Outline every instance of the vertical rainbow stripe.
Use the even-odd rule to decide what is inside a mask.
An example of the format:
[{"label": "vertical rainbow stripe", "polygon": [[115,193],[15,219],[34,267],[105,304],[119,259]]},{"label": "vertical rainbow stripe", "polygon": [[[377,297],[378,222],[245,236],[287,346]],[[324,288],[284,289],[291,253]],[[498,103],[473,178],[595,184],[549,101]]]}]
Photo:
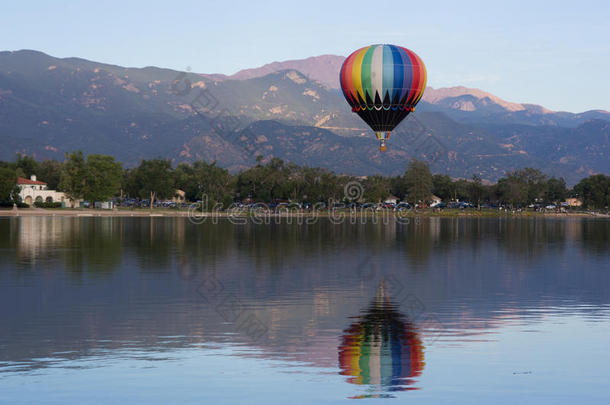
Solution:
[{"label": "vertical rainbow stripe", "polygon": [[344,61],[340,74],[340,82],[345,97],[354,111],[369,110],[402,110],[411,111],[421,98],[425,89],[427,76],[425,67],[421,59],[412,51],[403,47],[392,45],[369,45],[354,52]]},{"label": "vertical rainbow stripe", "polygon": [[400,313],[396,304],[392,302],[383,281],[379,286],[375,299],[370,307],[361,314],[360,320],[351,324],[349,328],[344,331],[342,338],[342,343],[339,347],[339,366],[341,370],[340,374],[348,377],[347,381],[354,384],[373,385],[385,387],[395,391],[408,389],[407,385],[411,384],[414,377],[420,376],[425,365],[423,344],[416,330]]}]

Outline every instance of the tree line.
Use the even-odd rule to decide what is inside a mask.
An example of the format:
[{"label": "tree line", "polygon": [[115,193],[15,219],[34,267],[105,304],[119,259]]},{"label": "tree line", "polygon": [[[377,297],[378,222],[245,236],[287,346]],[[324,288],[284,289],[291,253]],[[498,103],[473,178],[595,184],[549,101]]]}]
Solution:
[{"label": "tree line", "polygon": [[538,169],[528,168],[508,172],[494,184],[486,184],[476,174],[469,179],[453,179],[447,175],[431,173],[428,165],[423,161],[411,160],[402,175],[357,177],[337,174],[327,169],[299,166],[274,157],[265,163],[260,155],[255,166],[234,174],[212,162],[197,161],[193,163],[181,163],[173,167],[170,160],[158,158],[141,161],[137,167],[125,168],[111,156],[96,154],[86,156],[79,150],[65,155],[65,161],[47,160],[39,162],[28,156],[18,155],[15,162],[0,162],[0,202],[18,202],[17,176],[28,178],[32,175],[47,183],[49,188],[65,192],[69,197],[93,201],[100,201],[112,198],[133,198],[149,200],[151,207],[155,201],[172,198],[177,189],[184,190],[187,201],[197,201],[206,195],[210,203],[221,203],[225,207],[236,201],[270,202],[285,201],[298,202],[341,201],[345,199],[345,186],[355,181],[362,185],[361,202],[381,202],[391,195],[412,204],[429,204],[434,195],[445,201],[468,201],[475,205],[498,204],[513,207],[521,207],[537,203],[556,204],[571,196],[580,198],[586,208],[602,209],[610,205],[610,176],[599,174],[586,177],[570,190],[562,178],[548,176]]}]

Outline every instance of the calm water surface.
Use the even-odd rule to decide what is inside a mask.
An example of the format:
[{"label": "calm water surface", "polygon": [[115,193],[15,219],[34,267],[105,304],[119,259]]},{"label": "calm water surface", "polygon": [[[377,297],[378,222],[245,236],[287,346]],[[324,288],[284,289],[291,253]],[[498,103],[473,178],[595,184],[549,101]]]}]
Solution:
[{"label": "calm water surface", "polygon": [[430,218],[408,224],[332,224],[322,218],[316,224],[232,224],[228,222],[193,224],[183,218],[23,218],[0,218],[0,402],[91,403],[107,402],[156,403],[336,403],[362,398],[378,401],[400,400],[421,403],[610,403],[610,222],[606,219],[472,219]]}]

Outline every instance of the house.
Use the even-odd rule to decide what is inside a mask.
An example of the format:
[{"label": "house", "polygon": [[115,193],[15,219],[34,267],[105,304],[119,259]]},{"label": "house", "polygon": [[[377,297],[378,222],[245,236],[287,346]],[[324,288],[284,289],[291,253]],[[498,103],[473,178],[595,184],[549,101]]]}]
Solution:
[{"label": "house", "polygon": [[569,207],[581,207],[583,204],[582,200],[581,200],[577,198],[567,198],[565,202],[566,202]]},{"label": "house", "polygon": [[432,193],[431,200],[431,205],[437,205],[441,203],[442,201],[443,200],[439,197],[433,194]]},{"label": "house", "polygon": [[32,175],[30,179],[18,177],[17,184],[20,190],[19,194],[21,201],[28,205],[32,206],[36,202],[47,202],[51,203],[58,202],[62,203],[62,206],[68,206],[73,208],[79,206],[80,200],[70,198],[64,193],[48,189],[47,183],[37,180],[36,176]]},{"label": "house", "polygon": [[176,189],[173,197],[172,198],[172,202],[177,203],[185,203],[186,201],[186,195],[185,191],[178,189]]},{"label": "house", "polygon": [[391,195],[384,200],[385,205],[386,204],[393,204],[395,205],[399,201],[398,197]]}]

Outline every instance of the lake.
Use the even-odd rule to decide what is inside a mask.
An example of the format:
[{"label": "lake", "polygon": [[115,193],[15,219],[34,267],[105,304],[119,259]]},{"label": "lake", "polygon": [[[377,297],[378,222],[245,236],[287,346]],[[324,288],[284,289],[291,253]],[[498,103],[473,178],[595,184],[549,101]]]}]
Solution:
[{"label": "lake", "polygon": [[504,404],[610,403],[610,254],[609,250],[610,220],[602,218],[423,218],[400,222],[333,223],[324,217],[305,225],[287,220],[236,224],[225,219],[194,224],[186,218],[24,217],[0,219],[0,403],[19,403],[234,403],[265,404],[346,402],[359,398],[391,402],[393,398],[413,403]]}]

